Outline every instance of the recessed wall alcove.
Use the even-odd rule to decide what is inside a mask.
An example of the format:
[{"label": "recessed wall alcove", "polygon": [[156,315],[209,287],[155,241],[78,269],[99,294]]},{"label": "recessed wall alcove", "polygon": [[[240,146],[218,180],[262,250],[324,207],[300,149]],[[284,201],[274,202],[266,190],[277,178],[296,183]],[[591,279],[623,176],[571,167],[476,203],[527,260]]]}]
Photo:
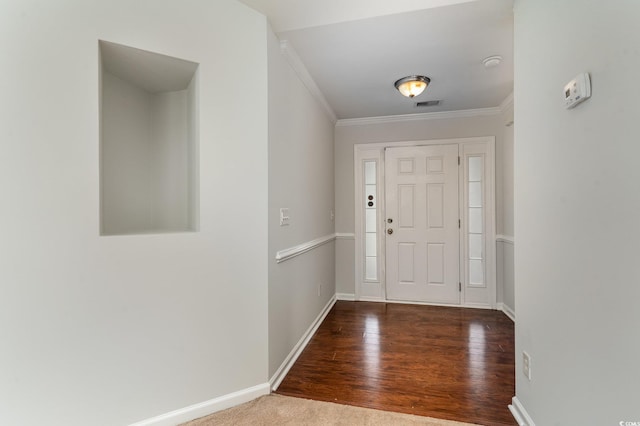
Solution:
[{"label": "recessed wall alcove", "polygon": [[198,162],[198,64],[193,62],[104,41],[99,41],[100,63],[100,211],[101,235],[141,234],[195,231],[198,226],[197,166]]}]

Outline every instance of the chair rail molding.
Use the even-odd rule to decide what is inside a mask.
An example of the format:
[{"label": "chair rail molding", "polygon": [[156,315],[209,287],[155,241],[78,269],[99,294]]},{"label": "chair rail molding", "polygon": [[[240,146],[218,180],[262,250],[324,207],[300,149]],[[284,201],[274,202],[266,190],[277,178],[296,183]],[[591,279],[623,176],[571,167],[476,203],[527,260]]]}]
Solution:
[{"label": "chair rail molding", "polygon": [[496,242],[506,243],[509,244],[514,245],[515,243],[514,237],[512,236],[497,234],[496,237]]},{"label": "chair rail molding", "polygon": [[276,254],[275,259],[277,263],[281,263],[288,260],[312,250],[327,243],[334,241],[337,237],[336,233],[333,233],[292,247],[278,251]]},{"label": "chair rail molding", "polygon": [[355,233],[340,233],[336,232],[335,235],[336,235],[336,239],[353,240],[355,239]]}]

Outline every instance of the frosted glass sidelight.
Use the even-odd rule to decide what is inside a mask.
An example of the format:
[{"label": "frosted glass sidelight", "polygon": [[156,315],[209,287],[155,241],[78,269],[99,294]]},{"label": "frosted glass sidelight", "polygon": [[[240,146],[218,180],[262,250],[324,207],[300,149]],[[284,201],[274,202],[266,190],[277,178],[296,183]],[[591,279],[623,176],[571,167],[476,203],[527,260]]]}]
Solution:
[{"label": "frosted glass sidelight", "polygon": [[365,255],[369,257],[373,257],[377,256],[377,237],[376,233],[366,233],[366,246]]},{"label": "frosted glass sidelight", "polygon": [[482,180],[483,170],[483,158],[478,156],[468,157],[468,168],[469,166],[468,174],[470,182],[478,182]]},{"label": "frosted glass sidelight", "polygon": [[377,222],[376,217],[376,209],[366,209],[365,213],[366,217],[366,219],[365,232],[370,233],[376,233],[376,226]]},{"label": "frosted glass sidelight", "polygon": [[377,258],[375,257],[366,257],[365,264],[365,279],[374,281],[377,280]]},{"label": "frosted glass sidelight", "polygon": [[482,186],[482,182],[471,182],[468,184],[469,200],[469,207],[482,207],[483,205]]},{"label": "frosted glass sidelight", "polygon": [[374,161],[365,161],[364,166],[365,182],[363,182],[367,185],[375,185],[376,183],[376,162]]},{"label": "frosted glass sidelight", "polygon": [[469,208],[469,223],[468,232],[471,233],[482,234],[483,232],[482,216],[483,216],[482,212],[482,208]]},{"label": "frosted glass sidelight", "polygon": [[484,156],[469,156],[467,162],[468,168],[467,173],[468,179],[467,183],[468,221],[468,233],[467,237],[468,245],[467,261],[468,271],[468,285],[473,286],[484,286],[484,276],[483,243],[484,237],[483,216],[483,205],[484,197],[483,190]]},{"label": "frosted glass sidelight", "polygon": [[472,286],[484,286],[484,269],[482,260],[469,260],[469,284]]},{"label": "frosted glass sidelight", "polygon": [[376,161],[364,161],[364,182],[363,186],[364,194],[363,207],[365,215],[365,234],[363,243],[365,259],[364,266],[364,278],[368,281],[376,281],[378,278],[377,245],[378,245],[377,238],[378,238],[377,227],[378,222],[377,217],[377,165]]},{"label": "frosted glass sidelight", "polygon": [[469,246],[469,259],[483,259],[482,246],[482,234],[468,234]]}]

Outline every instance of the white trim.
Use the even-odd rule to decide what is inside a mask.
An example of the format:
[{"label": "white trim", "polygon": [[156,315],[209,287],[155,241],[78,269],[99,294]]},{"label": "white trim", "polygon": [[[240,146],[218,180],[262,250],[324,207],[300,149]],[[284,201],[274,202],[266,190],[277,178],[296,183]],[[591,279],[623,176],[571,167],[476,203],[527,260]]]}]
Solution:
[{"label": "white trim", "polygon": [[473,304],[462,304],[440,303],[429,302],[411,301],[396,300],[388,299],[366,298],[362,298],[357,301],[363,301],[385,303],[399,304],[410,305],[433,306],[443,307],[464,308],[474,309],[491,310],[496,310],[489,305]]},{"label": "white trim", "polygon": [[512,404],[508,406],[508,407],[519,426],[535,426],[535,424],[521,403],[515,395],[512,399]]},{"label": "white trim", "polygon": [[[419,146],[442,145],[482,142],[495,141],[495,136],[488,136],[471,137],[457,138],[438,139],[422,140],[394,141],[368,143],[360,143],[354,144],[354,154],[366,151],[384,151],[384,148],[391,147],[414,147]],[[368,158],[367,156],[363,156],[363,159]]]},{"label": "white trim", "polygon": [[503,112],[508,108],[513,105],[514,101],[514,95],[512,91],[504,100],[503,100],[499,106],[499,109]]},{"label": "white trim", "polygon": [[[362,185],[362,165],[363,161],[376,160],[379,166],[378,181],[378,204],[384,219],[385,196],[384,191],[384,148],[389,147],[401,147],[457,144],[463,151],[463,147],[485,144],[487,151],[487,161],[491,162],[491,172],[487,180],[487,205],[491,207],[493,220],[487,219],[485,245],[487,252],[487,284],[489,295],[489,302],[485,305],[479,305],[468,303],[464,291],[460,303],[447,306],[470,307],[488,309],[496,309],[497,297],[497,266],[496,262],[497,254],[496,245],[491,242],[496,240],[494,219],[496,213],[495,198],[495,136],[479,136],[475,137],[426,140],[396,141],[354,144],[354,176],[355,250],[355,300],[362,300],[372,297],[376,300],[386,301],[386,290],[385,245],[382,240],[378,245],[378,256],[381,261],[379,265],[379,289],[367,288],[367,294],[363,294],[363,263],[358,259],[363,259],[364,247],[363,248],[364,219],[361,206],[363,202]],[[380,235],[384,238],[384,221],[378,221]]]},{"label": "white trim", "polygon": [[319,103],[330,120],[334,125],[337,121],[337,116],[320,90],[306,67],[295,50],[287,40],[281,40],[280,45],[281,51],[289,64],[312,95]]},{"label": "white trim", "polygon": [[340,233],[336,232],[335,235],[337,240],[338,239],[351,240],[355,240],[355,233]]},{"label": "white trim", "polygon": [[293,247],[281,250],[277,252],[275,258],[277,263],[280,263],[307,252],[327,243],[334,241],[336,238],[336,234],[330,234],[298,245]]},{"label": "white trim", "polygon": [[336,296],[337,300],[344,301],[356,301],[355,294],[341,293],[340,293],[336,293]]},{"label": "white trim", "polygon": [[502,312],[506,314],[515,324],[516,319],[514,310],[510,307],[504,303],[498,303],[497,306],[497,310],[503,311]]},{"label": "white trim", "polygon": [[[495,187],[496,176],[495,153],[495,137],[487,137],[485,141],[479,142],[464,143],[460,145],[461,166],[460,171],[460,202],[462,225],[462,229],[460,233],[461,263],[462,301],[462,305],[484,307],[487,299],[491,309],[496,309],[498,287],[497,286],[497,248],[495,242],[495,222],[496,218]],[[485,276],[483,285],[471,285],[470,278],[468,255],[469,211],[468,205],[469,199],[468,193],[469,189],[468,176],[468,158],[478,155],[483,156],[485,164],[483,168],[484,226],[483,238],[484,254],[484,272]]]},{"label": "white trim", "polygon": [[269,381],[269,385],[272,391],[276,391],[278,387],[284,379],[296,361],[328,314],[337,301],[335,294],[325,306],[323,309],[288,355]]},{"label": "white trim", "polygon": [[366,296],[362,296],[356,301],[365,302],[378,302],[387,303],[388,301],[383,297],[376,297]]},{"label": "white trim", "polygon": [[450,111],[445,111],[426,113],[408,114],[385,116],[348,119],[341,119],[336,122],[336,127],[355,126],[362,126],[379,124],[396,123],[437,119],[447,119],[475,117],[499,115],[502,111],[499,107],[492,107],[490,108],[485,108]]},{"label": "white trim", "polygon": [[[337,300],[342,301],[352,301],[375,302],[382,303],[405,304],[413,305],[434,306],[464,308],[490,310],[494,310],[491,306],[478,304],[456,304],[434,303],[428,302],[406,301],[393,300],[381,298],[367,297],[362,297],[357,300],[355,294],[343,293],[337,293],[336,296]],[[495,310],[500,310],[506,314],[511,319],[515,322],[515,313],[506,305],[502,303],[498,303]]]},{"label": "white trim", "polygon": [[513,245],[515,244],[514,237],[500,234],[497,234],[496,237],[496,242],[506,243],[509,244]]},{"label": "white trim", "polygon": [[186,422],[251,401],[259,397],[270,393],[270,388],[269,383],[264,383],[259,385],[232,393],[200,403],[196,404],[132,424],[129,426],[174,426]]},{"label": "white trim", "polygon": [[[354,273],[355,281],[355,300],[360,300],[364,297],[384,298],[385,269],[383,260],[385,255],[382,235],[385,229],[384,216],[384,175],[383,148],[388,144],[381,144],[370,148],[368,144],[364,145],[356,144],[354,148],[354,185],[355,191],[354,195],[355,230],[354,237],[355,269]],[[364,265],[365,249],[363,236],[365,232],[365,220],[363,206],[365,202],[364,197],[364,165],[365,161],[376,161],[376,195],[378,204],[376,225],[378,238],[377,251],[378,265],[377,263],[378,281],[367,282],[366,290],[364,289],[365,277]]]}]

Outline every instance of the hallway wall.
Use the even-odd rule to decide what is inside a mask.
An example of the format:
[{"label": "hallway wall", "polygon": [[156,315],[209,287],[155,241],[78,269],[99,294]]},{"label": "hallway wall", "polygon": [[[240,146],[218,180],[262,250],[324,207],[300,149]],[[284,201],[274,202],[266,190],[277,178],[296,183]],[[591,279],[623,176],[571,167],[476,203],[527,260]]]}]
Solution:
[{"label": "hallway wall", "polygon": [[[233,0],[149,1],[7,0],[0,2],[0,68],[2,72],[0,106],[0,332],[0,425],[125,425],[265,383],[267,379],[267,212],[267,87],[266,18]],[[99,220],[99,39],[110,41],[200,63],[199,134],[200,230],[192,232],[100,237]]]},{"label": "hallway wall", "polygon": [[[640,111],[637,100],[640,91],[635,83],[640,65],[639,28],[640,4],[634,0],[620,0],[604,4],[595,0],[537,1],[515,0],[515,232],[518,239],[515,252],[516,301],[516,396],[536,425],[617,425],[640,421],[640,369],[638,365],[640,318],[640,269],[637,264],[640,247],[640,228],[636,212],[640,210],[638,122]],[[564,86],[580,72],[591,73],[592,97],[572,110],[564,107]],[[522,351],[531,356],[531,381],[522,374]]]},{"label": "hallway wall", "polygon": [[[278,251],[290,248],[334,233],[334,225],[330,213],[334,208],[333,123],[296,73],[281,50],[280,42],[270,29],[268,35],[269,89],[269,245],[268,254],[269,276],[269,378],[274,375],[303,335],[335,293],[335,242],[330,242],[282,263],[277,263],[275,258]],[[289,208],[290,222],[288,226],[280,226],[279,208]]]}]

